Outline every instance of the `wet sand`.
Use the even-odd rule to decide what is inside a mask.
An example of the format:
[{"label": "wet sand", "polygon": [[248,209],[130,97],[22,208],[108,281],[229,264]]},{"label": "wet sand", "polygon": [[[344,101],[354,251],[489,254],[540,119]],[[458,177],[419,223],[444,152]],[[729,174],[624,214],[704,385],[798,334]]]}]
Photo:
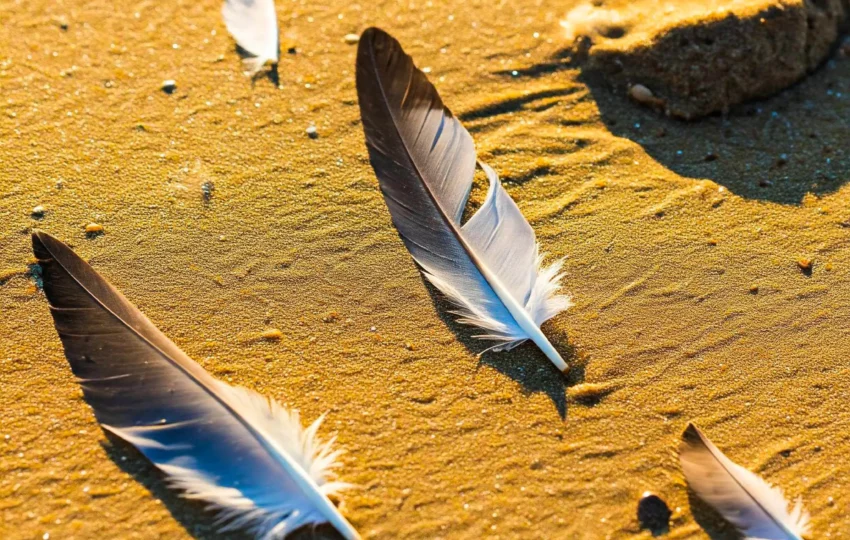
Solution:
[{"label": "wet sand", "polygon": [[[0,336],[0,408],[0,535],[4,538],[212,538],[210,515],[164,490],[159,475],[126,445],[108,442],[67,366],[44,299],[27,274],[31,228],[40,228],[71,244],[193,358],[219,378],[257,390],[300,410],[307,421],[329,410],[324,431],[346,449],[342,478],[360,486],[343,500],[345,513],[366,538],[649,538],[636,519],[637,498],[648,489],[662,496],[674,511],[668,538],[734,538],[730,530],[688,494],[674,450],[688,421],[695,421],[729,457],[804,501],[812,515],[814,538],[845,538],[850,530],[850,367],[850,155],[850,59],[837,55],[811,77],[775,97],[688,125],[639,107],[565,60],[560,20],[577,2],[433,4],[278,3],[282,40],[281,86],[245,79],[215,2],[96,2],[0,2]],[[564,285],[577,305],[543,327],[574,368],[563,378],[531,344],[509,353],[476,355],[486,347],[448,317],[446,304],[426,286],[391,224],[365,152],[354,86],[354,47],[343,36],[378,24],[398,37],[472,133],[480,155],[499,172],[551,258],[566,257]],[[105,233],[88,239],[83,228],[94,221]],[[480,204],[486,187],[479,177],[472,204]],[[166,78],[178,84],[171,96],[159,89]],[[261,333],[277,328],[281,341],[262,340]],[[201,187],[210,181],[215,189],[206,202]],[[46,210],[41,220],[29,215],[38,204]]]}]

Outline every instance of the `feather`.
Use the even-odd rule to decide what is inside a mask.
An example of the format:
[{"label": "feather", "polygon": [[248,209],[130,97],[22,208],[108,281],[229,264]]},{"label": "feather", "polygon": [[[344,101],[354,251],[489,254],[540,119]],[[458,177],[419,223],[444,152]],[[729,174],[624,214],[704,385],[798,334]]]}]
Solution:
[{"label": "feather", "polygon": [[33,232],[33,250],[42,269],[44,290],[67,358],[103,428],[130,443],[167,475],[168,484],[184,491],[184,497],[205,500],[210,508],[218,512],[217,523],[223,530],[243,529],[264,540],[280,539],[302,526],[330,522],[347,540],[360,538],[327,497],[346,486],[334,480],[339,452],[331,449],[333,441],[322,443],[316,436],[322,417],[304,430],[297,411],[290,411],[250,390],[232,387],[213,378],[166,337],[138,309],[62,242],[43,232]]},{"label": "feather", "polygon": [[541,323],[572,305],[568,297],[558,295],[561,262],[543,269],[534,232],[491,168],[479,163],[489,179],[489,191],[481,208],[462,226],[461,219],[471,188],[476,165],[476,154],[471,136],[443,104],[436,90],[394,39],[382,30],[370,28],[361,35],[357,57],[356,82],[363,125],[370,159],[394,223],[407,248],[427,279],[456,305],[459,322],[480,327],[484,332],[479,338],[497,341],[492,350],[508,350],[530,338],[560,370],[566,370],[568,366],[540,330]]},{"label": "feather", "polygon": [[781,489],[773,487],[756,475],[731,461],[713,445],[695,425],[690,423],[683,435],[679,451],[682,469],[690,487],[698,496],[719,512],[722,517],[734,525],[740,533],[750,539],[777,540],[798,540],[809,532],[809,515],[802,507],[802,501],[799,497],[791,511]]},{"label": "feather", "polygon": [[242,59],[248,73],[253,76],[268,62],[277,63],[279,59],[279,40],[277,20],[275,9],[274,0],[225,0],[222,10],[222,14],[227,28],[236,41],[239,47],[252,56]]}]

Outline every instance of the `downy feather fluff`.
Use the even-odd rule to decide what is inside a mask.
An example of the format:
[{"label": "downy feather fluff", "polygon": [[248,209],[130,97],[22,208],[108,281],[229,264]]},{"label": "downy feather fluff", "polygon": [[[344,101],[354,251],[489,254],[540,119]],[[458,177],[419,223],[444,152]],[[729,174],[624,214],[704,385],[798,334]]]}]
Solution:
[{"label": "downy feather fluff", "polygon": [[221,11],[227,28],[236,41],[240,48],[251,55],[242,60],[248,73],[253,76],[268,62],[277,63],[279,59],[279,35],[274,0],[226,0]]},{"label": "downy feather fluff", "polygon": [[362,33],[357,57],[356,80],[362,119],[370,159],[394,223],[407,248],[429,281],[456,305],[460,322],[484,329],[480,338],[497,341],[492,350],[508,350],[530,338],[560,370],[567,370],[567,365],[539,328],[542,323],[572,305],[568,297],[558,295],[561,261],[543,269],[534,232],[501,184],[497,174],[485,164],[479,163],[489,179],[489,191],[481,208],[463,225],[461,219],[472,185],[476,164],[476,154],[471,136],[443,104],[436,90],[394,39],[382,30],[371,28]]},{"label": "downy feather fluff", "polygon": [[742,535],[749,539],[770,540],[799,540],[809,532],[809,515],[802,507],[802,501],[799,497],[791,510],[781,489],[773,487],[756,475],[731,461],[713,445],[695,425],[690,423],[683,435],[679,451],[682,469],[690,487],[700,498],[717,510],[721,516],[735,526]]},{"label": "downy feather fluff", "polygon": [[340,452],[332,450],[333,441],[323,442],[316,436],[322,417],[304,430],[297,411],[290,411],[250,390],[230,386],[213,378],[157,329],[137,308],[62,242],[43,232],[34,232],[32,239],[34,252],[42,269],[44,290],[69,363],[102,427],[136,447],[142,454],[167,475],[168,484],[183,491],[185,497],[203,500],[217,515],[216,524],[223,530],[242,529],[264,540],[281,539],[301,526],[330,523],[348,540],[360,538],[327,497],[347,486],[337,481],[334,472]]}]

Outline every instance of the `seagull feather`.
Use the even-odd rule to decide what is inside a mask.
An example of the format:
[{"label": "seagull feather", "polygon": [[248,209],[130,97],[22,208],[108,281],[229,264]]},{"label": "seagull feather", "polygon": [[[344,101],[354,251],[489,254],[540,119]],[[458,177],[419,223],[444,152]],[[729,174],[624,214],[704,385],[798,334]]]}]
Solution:
[{"label": "seagull feather", "polygon": [[566,370],[568,366],[540,329],[541,324],[571,305],[569,297],[558,295],[561,261],[544,269],[533,229],[503,187],[495,171],[483,163],[478,163],[488,177],[489,189],[483,205],[464,225],[460,222],[471,190],[477,159],[471,135],[443,104],[436,90],[395,39],[380,29],[370,28],[361,35],[357,57],[356,83],[369,157],[394,224],[407,248],[427,279],[458,307],[459,322],[482,328],[485,332],[476,337],[496,341],[493,350],[508,350],[527,340],[532,340],[560,370]]},{"label": "seagull feather", "polygon": [[679,451],[682,469],[690,487],[699,497],[715,509],[725,519],[735,526],[742,535],[749,539],[772,540],[799,540],[809,532],[809,514],[804,511],[800,497],[791,509],[781,489],[773,487],[758,476],[731,461],[693,424],[689,424],[683,435]]}]

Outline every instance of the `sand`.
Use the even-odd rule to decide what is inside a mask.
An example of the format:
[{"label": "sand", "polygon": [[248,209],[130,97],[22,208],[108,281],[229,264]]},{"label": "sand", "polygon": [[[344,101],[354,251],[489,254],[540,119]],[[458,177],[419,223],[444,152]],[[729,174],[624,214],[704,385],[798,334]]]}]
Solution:
[{"label": "sand", "polygon": [[[558,58],[565,45],[560,20],[577,2],[437,3],[278,3],[283,43],[279,90],[266,79],[246,81],[215,2],[56,2],[0,3],[0,229],[0,408],[0,538],[213,538],[210,515],[163,489],[160,475],[126,445],[109,442],[97,425],[67,365],[44,299],[28,273],[30,228],[44,229],[69,243],[207,370],[230,383],[244,385],[299,409],[307,421],[328,410],[324,436],[336,433],[345,453],[342,477],[361,486],[344,499],[344,512],[366,538],[649,538],[637,523],[637,500],[650,489],[673,509],[669,538],[734,538],[719,520],[688,494],[674,450],[688,421],[695,421],[729,457],[802,499],[812,515],[814,538],[845,538],[850,527],[850,367],[850,155],[850,60],[838,54],[803,82],[769,100],[747,104],[728,115],[686,124],[637,106]],[[477,355],[485,347],[448,317],[445,303],[426,286],[393,228],[365,152],[353,80],[354,47],[344,37],[374,23],[396,34],[470,129],[481,155],[500,173],[552,259],[566,257],[565,287],[577,305],[543,327],[574,368],[563,378],[531,344],[509,353]],[[478,179],[472,204],[481,204],[485,185]],[[159,88],[169,78],[177,83],[170,96]],[[85,227],[100,224],[103,232],[87,238]],[[276,328],[282,340],[261,339]]]}]

